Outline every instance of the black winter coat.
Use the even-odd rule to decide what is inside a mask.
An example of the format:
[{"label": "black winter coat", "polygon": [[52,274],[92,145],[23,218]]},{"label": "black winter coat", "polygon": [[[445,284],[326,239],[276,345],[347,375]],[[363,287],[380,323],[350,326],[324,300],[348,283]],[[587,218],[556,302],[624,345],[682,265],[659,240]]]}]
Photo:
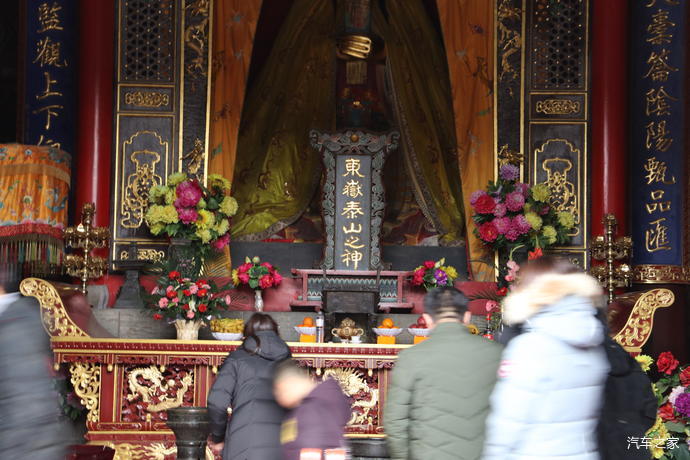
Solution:
[{"label": "black winter coat", "polygon": [[628,441],[629,437],[637,437],[641,439],[656,420],[657,404],[649,379],[635,359],[611,338],[607,336],[604,345],[611,369],[606,383],[604,401],[598,429],[599,452],[602,460],[645,460],[650,458],[649,451],[644,448],[638,449],[629,446]]},{"label": "black winter coat", "polygon": [[[217,378],[209,394],[207,402],[211,425],[211,439],[215,442],[225,442],[223,453],[223,460],[276,460],[281,458],[280,427],[285,412],[276,402],[273,395],[273,372],[277,363],[290,357],[290,351],[286,343],[276,334],[270,331],[264,331],[257,334],[260,344],[251,338],[247,339],[242,347],[231,353],[222,365]],[[232,415],[228,422],[228,408],[232,408]]]}]

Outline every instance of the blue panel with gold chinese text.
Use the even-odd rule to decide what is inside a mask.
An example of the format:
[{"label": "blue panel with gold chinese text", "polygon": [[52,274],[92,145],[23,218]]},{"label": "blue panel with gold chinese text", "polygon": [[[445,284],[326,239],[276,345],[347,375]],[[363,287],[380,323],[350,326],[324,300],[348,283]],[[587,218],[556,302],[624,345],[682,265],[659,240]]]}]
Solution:
[{"label": "blue panel with gold chinese text", "polygon": [[678,0],[649,0],[631,2],[633,12],[631,28],[632,35],[631,50],[631,142],[630,146],[631,164],[632,235],[634,243],[633,264],[683,265],[684,197],[684,150],[685,145],[684,124],[685,79],[687,75],[683,65],[685,58],[684,46],[686,42],[685,24],[687,13],[686,2]]},{"label": "blue panel with gold chinese text", "polygon": [[77,51],[78,19],[77,14],[78,2],[67,0],[26,0],[26,33],[25,80],[23,115],[23,143],[54,146],[72,154],[75,152],[76,119]]}]

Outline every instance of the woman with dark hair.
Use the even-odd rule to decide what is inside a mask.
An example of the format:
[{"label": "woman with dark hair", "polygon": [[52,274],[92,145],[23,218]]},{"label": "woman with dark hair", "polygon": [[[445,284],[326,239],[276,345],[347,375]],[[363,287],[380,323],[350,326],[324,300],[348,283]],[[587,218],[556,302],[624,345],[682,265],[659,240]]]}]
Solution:
[{"label": "woman with dark hair", "polygon": [[498,373],[499,378],[491,398],[491,409],[487,424],[484,460],[555,459],[599,460],[596,432],[609,366],[604,349],[605,329],[597,316],[597,306],[604,306],[601,286],[597,281],[564,259],[545,257],[528,263],[521,271],[511,293],[504,301],[503,321],[509,325],[522,324],[523,332],[509,342],[504,351]]},{"label": "woman with dark hair", "polygon": [[[273,460],[281,458],[280,431],[284,411],[276,402],[273,395],[273,375],[276,364],[290,357],[290,351],[287,345],[279,336],[277,323],[268,314],[256,313],[245,323],[243,344],[229,355],[221,367],[216,380],[209,394],[207,402],[211,424],[211,431],[208,442],[209,446],[214,453],[221,454],[224,460]],[[232,414],[228,421],[228,413]]]}]

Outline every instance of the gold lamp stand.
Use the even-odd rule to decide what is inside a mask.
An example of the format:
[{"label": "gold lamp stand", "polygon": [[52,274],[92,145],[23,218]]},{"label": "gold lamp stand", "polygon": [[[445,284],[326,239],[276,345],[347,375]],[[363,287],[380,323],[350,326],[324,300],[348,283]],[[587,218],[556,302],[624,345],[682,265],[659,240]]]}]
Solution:
[{"label": "gold lamp stand", "polygon": [[605,264],[592,266],[590,270],[591,275],[597,279],[607,291],[608,295],[608,303],[614,302],[615,294],[615,288],[628,287],[632,279],[632,271],[630,265],[625,261],[630,257],[632,246],[632,241],[630,236],[615,237],[617,229],[617,220],[613,214],[606,214],[603,220],[605,227],[605,235],[596,237],[591,245],[591,256],[593,260],[606,262]]},{"label": "gold lamp stand", "polygon": [[81,222],[75,227],[65,228],[64,235],[65,246],[82,250],[82,255],[70,254],[66,256],[65,261],[66,270],[69,275],[79,278],[82,282],[81,291],[85,296],[87,292],[87,281],[101,277],[107,269],[107,260],[103,257],[92,255],[91,250],[107,247],[109,236],[108,227],[92,227],[95,211],[95,203],[84,203],[82,210]]}]

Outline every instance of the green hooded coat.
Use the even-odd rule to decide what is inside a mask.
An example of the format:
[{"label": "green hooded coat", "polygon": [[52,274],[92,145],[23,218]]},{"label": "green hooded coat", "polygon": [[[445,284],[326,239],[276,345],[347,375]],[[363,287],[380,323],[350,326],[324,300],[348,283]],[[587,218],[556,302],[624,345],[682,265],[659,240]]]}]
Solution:
[{"label": "green hooded coat", "polygon": [[458,322],[439,323],[427,340],[401,352],[393,372],[384,412],[384,427],[387,434],[390,457],[395,460],[480,460],[484,442],[485,421],[489,411],[489,398],[495,385],[502,348],[497,344],[482,337],[471,334],[464,325]]}]

